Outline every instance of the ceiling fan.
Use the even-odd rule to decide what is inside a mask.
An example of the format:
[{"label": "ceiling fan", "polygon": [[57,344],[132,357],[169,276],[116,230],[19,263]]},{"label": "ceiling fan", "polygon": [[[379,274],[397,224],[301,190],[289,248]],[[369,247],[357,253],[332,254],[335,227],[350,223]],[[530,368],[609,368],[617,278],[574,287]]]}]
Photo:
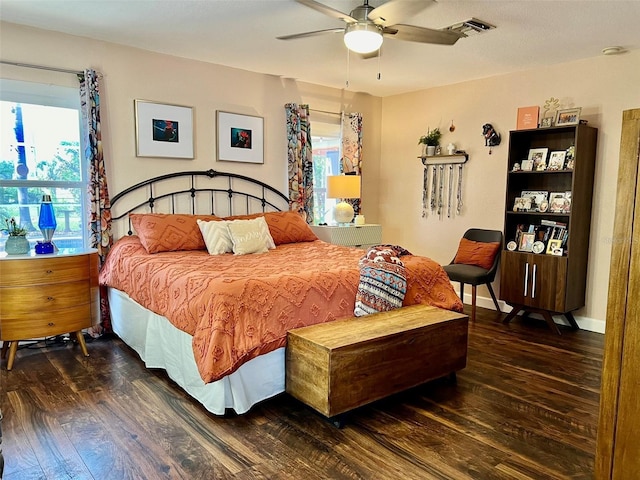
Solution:
[{"label": "ceiling fan", "polygon": [[404,0],[391,0],[378,7],[370,6],[368,0],[364,0],[364,4],[353,9],[350,14],[346,14],[326,5],[313,0],[294,0],[297,2],[331,17],[339,19],[346,23],[346,27],[321,30],[276,37],[282,40],[289,40],[330,33],[344,32],[344,42],[349,50],[362,54],[370,54],[378,51],[383,41],[383,37],[406,41],[433,44],[452,45],[459,39],[466,35],[453,30],[438,30],[398,23],[416,14],[433,4],[436,0],[428,1]]}]

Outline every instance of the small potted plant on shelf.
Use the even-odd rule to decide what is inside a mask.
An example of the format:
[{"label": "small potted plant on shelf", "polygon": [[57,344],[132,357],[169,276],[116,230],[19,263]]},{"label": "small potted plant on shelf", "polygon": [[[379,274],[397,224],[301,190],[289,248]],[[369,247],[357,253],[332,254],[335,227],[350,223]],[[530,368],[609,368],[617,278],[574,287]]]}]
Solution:
[{"label": "small potted plant on shelf", "polygon": [[26,236],[28,232],[27,229],[18,224],[13,216],[11,219],[5,219],[5,227],[0,230],[8,235],[5,245],[5,251],[8,255],[21,254],[25,254],[29,252],[30,247]]},{"label": "small potted plant on shelf", "polygon": [[438,145],[442,134],[439,129],[440,128],[436,128],[432,130],[428,129],[426,135],[420,137],[419,144],[426,145],[426,155],[431,156],[435,154],[435,150]]}]

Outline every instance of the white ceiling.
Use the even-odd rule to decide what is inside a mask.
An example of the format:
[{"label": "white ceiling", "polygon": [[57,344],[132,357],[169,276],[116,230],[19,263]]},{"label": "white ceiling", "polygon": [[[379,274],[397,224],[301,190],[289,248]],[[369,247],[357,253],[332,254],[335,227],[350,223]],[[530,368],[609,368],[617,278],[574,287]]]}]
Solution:
[{"label": "white ceiling", "polygon": [[[84,36],[158,52],[344,89],[348,77],[350,90],[384,96],[554,64],[601,55],[602,49],[609,46],[621,46],[629,50],[640,49],[640,0],[438,0],[403,0],[424,2],[430,4],[420,14],[401,23],[439,29],[474,17],[497,26],[496,30],[460,40],[453,46],[439,46],[385,39],[381,59],[364,60],[352,54],[348,69],[347,53],[339,33],[288,41],[276,40],[277,36],[345,26],[342,22],[290,0],[0,0],[0,18],[4,21]],[[347,14],[363,2],[359,0],[318,0]],[[4,51],[1,60],[22,61]],[[371,6],[380,6],[385,0],[371,0]]]}]

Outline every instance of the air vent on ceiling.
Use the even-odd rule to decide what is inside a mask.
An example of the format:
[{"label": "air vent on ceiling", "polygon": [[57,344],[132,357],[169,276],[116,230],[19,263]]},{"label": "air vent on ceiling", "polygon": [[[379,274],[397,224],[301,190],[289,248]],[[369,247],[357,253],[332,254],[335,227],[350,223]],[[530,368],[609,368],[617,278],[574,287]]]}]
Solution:
[{"label": "air vent on ceiling", "polygon": [[479,20],[475,18],[471,18],[471,19],[455,24],[445,28],[445,30],[452,30],[462,34],[468,37],[480,34],[496,28],[495,26],[483,21]]}]

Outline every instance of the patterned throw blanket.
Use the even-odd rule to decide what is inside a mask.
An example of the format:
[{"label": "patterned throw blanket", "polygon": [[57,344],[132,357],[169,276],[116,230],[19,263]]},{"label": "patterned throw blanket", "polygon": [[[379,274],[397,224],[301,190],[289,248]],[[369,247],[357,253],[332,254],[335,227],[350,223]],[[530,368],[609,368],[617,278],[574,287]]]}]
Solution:
[{"label": "patterned throw blanket", "polygon": [[373,313],[387,311],[402,307],[407,288],[407,277],[404,264],[398,257],[412,254],[400,246],[392,245],[379,245],[370,248],[364,256],[359,260],[360,278],[357,292],[354,312],[354,316],[363,316]]}]

